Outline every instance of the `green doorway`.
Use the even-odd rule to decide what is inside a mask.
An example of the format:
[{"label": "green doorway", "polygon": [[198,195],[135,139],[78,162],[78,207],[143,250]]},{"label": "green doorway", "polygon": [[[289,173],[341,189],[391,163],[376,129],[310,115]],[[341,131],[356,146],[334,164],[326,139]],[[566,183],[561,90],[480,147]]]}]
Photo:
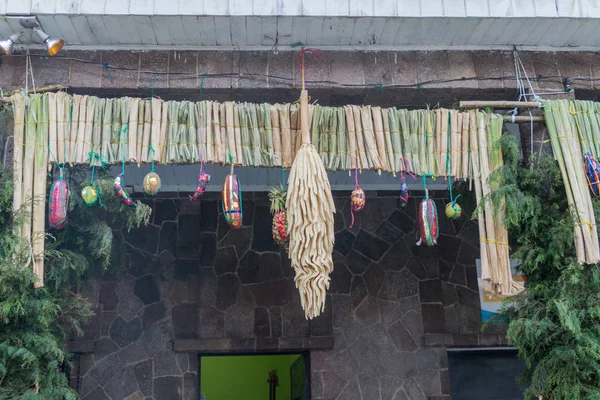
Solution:
[{"label": "green doorway", "polygon": [[309,400],[308,365],[308,358],[306,353],[297,353],[293,354],[251,355],[200,355],[200,400],[230,400],[234,399],[247,400]]}]

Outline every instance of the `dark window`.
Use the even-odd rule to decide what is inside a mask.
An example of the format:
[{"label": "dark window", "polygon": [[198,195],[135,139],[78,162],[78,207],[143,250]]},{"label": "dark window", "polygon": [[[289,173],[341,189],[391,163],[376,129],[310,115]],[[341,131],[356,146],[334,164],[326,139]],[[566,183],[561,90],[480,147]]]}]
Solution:
[{"label": "dark window", "polygon": [[516,351],[510,350],[476,350],[472,351],[448,351],[448,358],[450,381],[453,400],[523,400],[523,391],[517,383],[516,379],[524,370],[524,364],[518,359]]}]

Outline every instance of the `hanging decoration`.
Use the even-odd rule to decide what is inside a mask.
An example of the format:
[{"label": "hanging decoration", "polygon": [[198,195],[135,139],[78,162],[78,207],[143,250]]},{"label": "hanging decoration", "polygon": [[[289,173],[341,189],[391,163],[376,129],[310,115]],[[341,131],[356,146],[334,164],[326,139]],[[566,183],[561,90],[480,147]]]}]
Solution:
[{"label": "hanging decoration", "polygon": [[461,150],[457,148],[461,142],[456,138],[458,137],[456,123],[459,116],[462,122],[462,116],[458,114],[454,109],[450,112],[448,112],[448,133],[447,140],[448,152],[446,156],[446,167],[449,190],[450,201],[445,208],[445,215],[451,220],[456,220],[460,218],[461,214],[461,208],[456,201],[461,195],[453,197],[452,171],[456,171],[457,166],[453,164],[451,155]]},{"label": "hanging decoration", "polygon": [[596,159],[591,155],[588,151],[584,156],[586,176],[591,192],[596,196],[600,196],[600,165]]},{"label": "hanging decoration", "polygon": [[197,187],[196,192],[189,196],[190,201],[196,201],[199,197],[203,195],[209,182],[211,178],[209,174],[203,172],[203,168],[204,164],[202,161],[200,164],[200,170]]},{"label": "hanging decoration", "polygon": [[289,252],[291,264],[295,271],[295,282],[300,294],[301,305],[307,319],[312,319],[320,315],[325,308],[326,292],[330,284],[330,275],[333,270],[334,221],[335,207],[328,178],[323,161],[311,141],[309,118],[308,94],[305,88],[304,47],[301,52],[301,65],[302,87],[300,98],[300,117],[301,145],[297,152],[290,171],[288,182],[288,190],[286,202],[288,208]]},{"label": "hanging decoration", "polygon": [[118,174],[114,182],[114,186],[117,192],[117,196],[121,199],[122,202],[128,206],[136,206],[136,203],[132,200],[124,186],[123,180],[124,174]]},{"label": "hanging decoration", "polygon": [[50,189],[49,200],[49,224],[52,228],[61,229],[65,227],[68,222],[68,214],[70,195],[69,186],[62,174],[62,168],[61,171],[61,176],[52,185]]},{"label": "hanging decoration", "polygon": [[91,185],[88,185],[82,189],[81,194],[82,198],[87,206],[91,207],[91,206],[95,205],[98,200],[99,196],[98,197],[98,192],[95,186]]},{"label": "hanging decoration", "polygon": [[[114,187],[117,191],[117,195],[123,203],[129,206],[136,206],[136,203],[132,200],[127,191],[124,184],[125,166],[125,158],[124,160],[125,154],[122,150],[121,172],[115,179],[114,183]],[[127,132],[127,126],[125,126],[121,132],[124,136]],[[124,141],[121,139],[121,148]]]},{"label": "hanging decoration", "polygon": [[269,198],[271,203],[270,209],[273,216],[272,225],[272,233],[274,241],[280,246],[285,248],[287,252],[289,248],[288,224],[286,206],[286,190],[283,183],[278,187],[272,188],[269,194]]},{"label": "hanging decoration", "polygon": [[143,182],[143,189],[146,194],[151,195],[156,195],[159,191],[161,187],[161,179],[159,175],[155,172],[154,159],[155,151],[152,145],[150,143],[149,148],[152,154],[151,163],[151,171],[144,177]]},{"label": "hanging decoration", "polygon": [[[38,240],[44,230],[45,206],[33,207],[30,199],[46,195],[46,165],[85,164],[88,151],[100,152],[110,166],[125,161],[150,162],[149,144],[156,149],[155,159],[164,164],[187,164],[197,162],[224,164],[228,152],[234,155],[238,165],[258,167],[290,167],[307,140],[301,139],[300,108],[298,103],[272,105],[204,100],[196,102],[180,101],[144,100],[126,97],[107,99],[84,95],[72,95],[60,92],[31,95],[25,98],[21,93],[12,96],[15,121],[15,145],[14,166],[15,184],[13,209],[31,211],[32,217],[25,220],[19,230],[22,236],[32,243],[36,254],[43,254],[43,240]],[[483,154],[487,163],[500,152],[478,144],[489,132],[501,129],[503,116],[476,111],[458,113],[456,126],[448,132],[446,123],[449,110],[439,109],[412,110],[366,106],[324,107],[314,103],[307,112],[306,127],[310,141],[317,144],[321,164],[330,171],[355,170],[357,157],[363,170],[376,170],[393,174],[401,171],[397,159],[404,158],[411,171],[419,175],[451,176],[456,179],[469,179],[486,192],[491,171],[473,160]],[[508,237],[500,219],[485,211],[485,218],[480,218],[482,263],[486,281],[493,282],[499,293],[516,293],[511,283],[494,271],[508,270]],[[558,120],[560,133],[566,127],[574,130],[578,119],[585,142],[591,146],[588,150],[598,161],[600,152],[597,140],[589,141],[589,126],[596,126],[599,103],[574,101],[559,107],[567,113]],[[581,213],[578,233],[585,241],[585,251],[595,252],[594,233],[588,234],[595,221],[594,216]],[[297,189],[290,185],[287,196],[318,196],[311,204],[328,200],[317,187]],[[298,260],[294,267],[303,268],[302,254],[294,256],[292,212],[287,200],[290,243],[290,258]],[[125,204],[135,205],[124,190],[124,170],[116,181],[116,189]],[[577,166],[586,185],[583,154],[579,158],[567,160],[564,164]],[[325,274],[328,261],[318,262],[310,259],[310,267]],[[43,260],[37,260],[34,267],[41,282]],[[445,168],[444,157],[451,153],[452,168]],[[89,189],[81,194],[93,202],[94,190]],[[329,238],[329,231],[323,230],[322,237],[314,240],[322,242]],[[312,159],[301,153],[302,166]],[[43,160],[51,152],[58,157],[52,160]],[[115,139],[117,132],[124,134],[117,145]],[[402,198],[408,194],[407,186],[403,185]],[[208,178],[200,181],[200,190],[208,182]],[[326,216],[329,209],[315,211]],[[295,211],[302,213],[299,202]],[[568,112],[571,103],[576,109]],[[322,219],[323,228],[329,221]],[[478,201],[486,196],[481,192]],[[448,147],[448,134],[452,143]]]},{"label": "hanging decoration", "polygon": [[143,184],[143,188],[145,193],[149,195],[156,195],[159,191],[161,187],[161,179],[159,175],[155,172],[151,171],[144,177]]},{"label": "hanging decoration", "polygon": [[100,166],[105,170],[106,164],[102,157],[97,152],[90,151],[88,154],[88,160],[91,166],[91,176],[89,185],[83,188],[81,192],[81,195],[86,205],[90,207],[94,205],[99,201],[101,206],[103,206],[99,193],[99,190],[97,186],[94,181],[95,171],[95,167],[96,165],[94,160],[95,158],[100,162]]},{"label": "hanging decoration", "polygon": [[356,162],[355,175],[355,188],[351,194],[351,201],[350,205],[351,217],[352,221],[349,229],[353,227],[355,219],[354,216],[354,212],[357,212],[363,210],[366,204],[366,195],[364,191],[360,187],[358,181],[358,163],[357,158],[355,158]]},{"label": "hanging decoration", "polygon": [[401,209],[405,210],[408,204],[409,198],[409,194],[405,176],[405,172],[409,174],[413,179],[417,179],[415,174],[410,170],[410,163],[407,158],[402,157],[400,160],[400,165],[401,169],[400,171],[401,185],[399,198],[400,198]]},{"label": "hanging decoration", "polygon": [[242,197],[241,186],[238,178],[234,173],[234,165],[232,153],[228,153],[229,160],[231,165],[230,174],[227,175],[224,181],[222,189],[222,202],[223,214],[229,226],[235,229],[240,228],[242,225],[243,214],[242,213]]},{"label": "hanging decoration", "polygon": [[318,317],[325,308],[326,292],[330,283],[330,275],[333,270],[334,218],[335,209],[329,182],[323,161],[315,148],[311,143],[309,120],[308,94],[305,89],[304,70],[304,51],[302,51],[302,89],[300,99],[300,122],[302,144],[297,153],[290,171],[287,197],[289,236],[289,253],[292,266],[296,273],[295,282],[300,294],[301,303],[307,319]]},{"label": "hanging decoration", "polygon": [[417,241],[417,245],[424,245],[430,247],[437,244],[438,234],[438,222],[437,209],[434,201],[429,198],[428,191],[426,184],[426,180],[427,176],[422,176],[425,194],[425,198],[421,201],[417,217],[419,224],[419,240]]},{"label": "hanging decoration", "polygon": [[460,218],[461,214],[461,207],[454,201],[461,195],[459,195],[452,201],[446,205],[445,209],[445,213],[447,217],[451,220],[456,220]]}]

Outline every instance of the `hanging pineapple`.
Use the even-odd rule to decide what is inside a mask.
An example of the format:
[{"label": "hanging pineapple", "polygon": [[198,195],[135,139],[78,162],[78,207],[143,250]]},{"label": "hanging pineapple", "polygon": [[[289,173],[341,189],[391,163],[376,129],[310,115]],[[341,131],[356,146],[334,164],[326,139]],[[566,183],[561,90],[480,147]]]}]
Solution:
[{"label": "hanging pineapple", "polygon": [[288,250],[288,226],[287,222],[286,199],[287,194],[282,184],[280,187],[272,188],[269,194],[269,198],[271,202],[270,210],[273,215],[272,226],[272,234],[276,243]]}]

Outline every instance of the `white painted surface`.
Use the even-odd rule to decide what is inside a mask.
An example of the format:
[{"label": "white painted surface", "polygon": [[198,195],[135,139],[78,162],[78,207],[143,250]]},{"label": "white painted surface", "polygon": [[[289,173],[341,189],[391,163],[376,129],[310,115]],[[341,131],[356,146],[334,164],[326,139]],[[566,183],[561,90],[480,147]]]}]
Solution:
[{"label": "white painted surface", "polygon": [[175,46],[181,48],[192,48],[202,46],[223,46],[245,48],[273,47],[276,41],[278,46],[289,46],[299,42],[307,46],[338,46],[342,48],[354,48],[358,47],[376,49],[382,46],[483,46],[592,47],[600,43],[600,0],[0,0],[0,35],[5,38],[20,27],[11,15],[37,15],[43,28],[51,35],[59,35],[76,48],[88,46],[99,48],[114,45],[124,48],[137,48],[141,46]]},{"label": "white painted surface", "polygon": [[226,16],[230,15],[283,16],[313,15],[326,16],[420,16],[460,16],[465,15],[471,17],[506,16],[509,9],[517,16],[534,17],[591,17],[598,14],[600,6],[598,0],[0,0],[0,12],[12,14],[36,13],[40,14],[63,13],[115,14],[170,15],[176,14]]}]

